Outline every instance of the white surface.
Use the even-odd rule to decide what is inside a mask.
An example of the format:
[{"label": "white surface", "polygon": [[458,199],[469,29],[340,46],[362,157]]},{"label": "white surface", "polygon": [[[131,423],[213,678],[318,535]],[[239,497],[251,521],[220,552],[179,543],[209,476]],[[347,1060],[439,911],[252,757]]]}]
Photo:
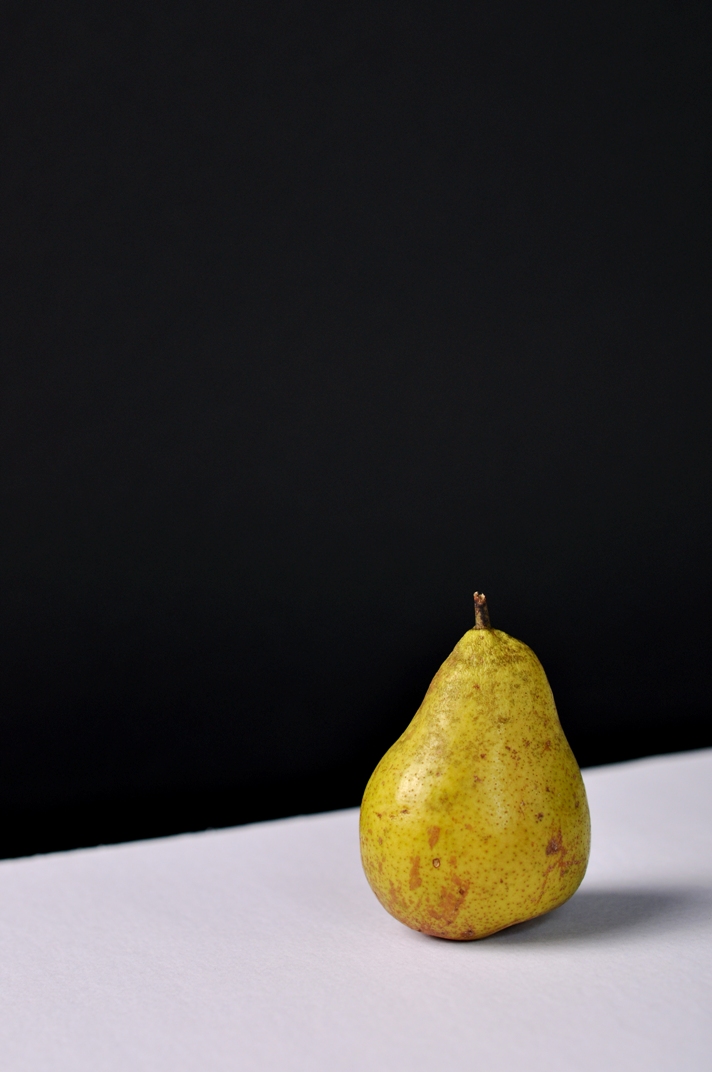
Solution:
[{"label": "white surface", "polygon": [[360,872],[356,810],[140,843],[0,863],[0,1066],[4,1072],[49,1072],[267,1070],[435,1072],[445,1069],[656,1072],[710,1069],[712,1058],[712,750],[591,770],[585,774],[592,812],[593,850],[589,874],[575,899],[547,917],[474,943],[448,943],[410,931],[385,914]]}]

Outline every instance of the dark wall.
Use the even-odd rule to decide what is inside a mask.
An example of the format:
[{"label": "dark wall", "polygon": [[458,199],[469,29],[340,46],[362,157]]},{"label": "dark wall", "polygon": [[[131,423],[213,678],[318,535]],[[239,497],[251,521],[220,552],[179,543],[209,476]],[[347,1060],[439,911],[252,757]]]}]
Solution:
[{"label": "dark wall", "polygon": [[495,625],[530,643],[549,672],[565,729],[583,765],[710,743],[711,584],[708,138],[710,13],[702,3],[427,3],[407,2],[47,3],[24,0],[4,8],[2,120],[6,144],[0,189],[3,326],[0,785],[6,854],[355,804],[375,761],[409,721],[434,671],[472,621],[471,591],[487,591]]}]

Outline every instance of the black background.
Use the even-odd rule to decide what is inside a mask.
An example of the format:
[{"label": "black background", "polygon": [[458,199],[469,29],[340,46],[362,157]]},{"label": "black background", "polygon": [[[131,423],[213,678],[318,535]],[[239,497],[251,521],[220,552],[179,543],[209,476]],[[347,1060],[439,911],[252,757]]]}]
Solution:
[{"label": "black background", "polygon": [[21,2],[4,5],[2,44],[2,449],[0,851],[7,855],[357,804],[372,766],[409,721],[437,667],[472,621],[472,590],[487,591],[494,624],[532,645],[549,673],[565,730],[582,765],[711,744],[709,674],[711,585],[708,140],[710,8],[697,2],[596,3],[239,2]]}]

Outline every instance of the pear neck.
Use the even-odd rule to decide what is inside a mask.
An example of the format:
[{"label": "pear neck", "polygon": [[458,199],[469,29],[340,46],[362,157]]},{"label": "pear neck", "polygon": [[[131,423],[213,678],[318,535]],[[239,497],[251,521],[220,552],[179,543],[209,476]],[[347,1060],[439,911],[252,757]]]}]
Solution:
[{"label": "pear neck", "polygon": [[489,612],[485,595],[475,591],[474,596],[475,622],[474,629],[490,629],[491,627]]}]

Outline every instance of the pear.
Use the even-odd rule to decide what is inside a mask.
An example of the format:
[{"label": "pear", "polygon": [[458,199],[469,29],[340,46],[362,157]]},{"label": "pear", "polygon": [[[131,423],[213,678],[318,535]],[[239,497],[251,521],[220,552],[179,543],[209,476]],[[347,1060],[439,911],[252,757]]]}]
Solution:
[{"label": "pear", "polygon": [[408,926],[429,935],[456,940],[478,939],[556,908],[573,895],[584,877],[590,849],[590,817],[581,773],[560,725],[551,689],[539,660],[528,646],[491,626],[485,596],[475,592],[475,626],[466,633],[437,672],[411,724],[378,764],[366,787],[360,814],[361,856],[367,880],[386,911]]}]

